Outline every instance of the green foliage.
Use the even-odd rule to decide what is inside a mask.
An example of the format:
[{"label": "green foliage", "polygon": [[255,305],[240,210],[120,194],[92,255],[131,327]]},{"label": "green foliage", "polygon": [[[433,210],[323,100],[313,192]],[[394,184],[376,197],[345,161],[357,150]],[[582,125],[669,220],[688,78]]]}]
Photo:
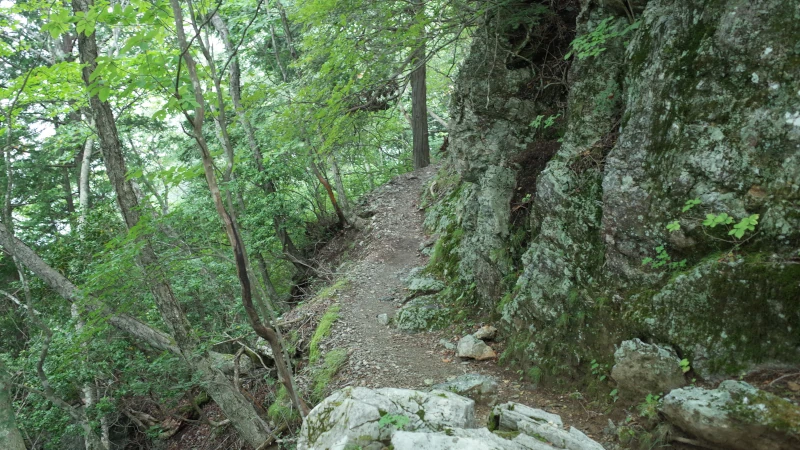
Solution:
[{"label": "green foliage", "polygon": [[731,224],[733,222],[733,218],[729,216],[725,212],[717,215],[713,214],[707,214],[705,220],[701,223],[705,226],[712,228],[722,224],[725,225]]},{"label": "green foliage", "polygon": [[653,394],[648,394],[645,399],[645,401],[638,406],[640,416],[644,418],[649,420],[653,420],[657,419],[658,415],[658,410],[661,404],[661,395]]},{"label": "green foliage", "polygon": [[679,365],[680,365],[682,372],[685,373],[689,372],[691,369],[690,363],[688,359],[685,358],[681,360]]},{"label": "green foliage", "polygon": [[544,129],[550,128],[561,115],[560,113],[555,115],[550,115],[546,119],[544,115],[539,115],[528,125],[532,128],[537,129],[541,128]]},{"label": "green foliage", "polygon": [[287,422],[291,423],[300,419],[300,415],[298,411],[292,407],[291,399],[285,387],[281,384],[278,389],[274,400],[267,410],[267,416],[273,421],[277,423]]},{"label": "green foliage", "polygon": [[738,223],[733,226],[733,229],[729,230],[728,235],[732,236],[736,239],[742,239],[747,232],[755,232],[755,226],[758,225],[759,214],[753,214],[748,217],[742,218]]},{"label": "green foliage", "polygon": [[693,199],[687,200],[685,204],[682,209],[682,213],[684,213],[690,210],[696,206],[701,204],[703,202],[698,198]]},{"label": "green foliage", "polygon": [[382,427],[393,428],[397,430],[401,430],[408,424],[410,420],[407,416],[400,414],[401,415],[389,414],[383,414],[379,421],[379,425]]},{"label": "green foliage", "polygon": [[321,355],[319,345],[330,333],[331,328],[333,324],[339,317],[339,305],[334,304],[327,309],[316,328],[311,340],[309,347],[309,362],[312,364],[316,363]]},{"label": "green foliage", "polygon": [[590,368],[591,374],[597,378],[601,382],[607,379],[608,368],[608,364],[601,364],[595,360],[590,361]]},{"label": "green foliage", "polygon": [[[707,213],[702,221],[697,220],[704,229],[712,230],[719,226],[728,226],[727,236],[732,236],[734,240],[729,242],[733,244],[737,247],[743,243],[743,239],[747,233],[753,233],[758,224],[759,214],[755,214],[742,218],[739,222],[734,224],[735,218],[723,212],[718,214],[711,213]],[[647,257],[643,259],[642,264],[657,269],[662,267],[666,267],[672,270],[682,269],[686,267],[686,259],[674,263],[666,249],[666,245],[663,244],[655,248],[656,252],[656,257]],[[680,212],[685,213],[702,204],[702,201],[698,198],[694,198],[686,201]],[[674,233],[681,230],[681,225],[680,220],[676,219],[667,223],[666,228],[669,233]]]},{"label": "green foliage", "polygon": [[655,248],[656,254],[655,258],[645,257],[641,263],[646,266],[648,265],[654,269],[665,267],[669,268],[671,270],[678,270],[686,267],[687,263],[685,259],[680,261],[673,261],[671,257],[666,250],[666,245],[663,244]]},{"label": "green foliage", "polygon": [[337,348],[330,351],[325,355],[323,365],[313,368],[313,377],[314,381],[313,392],[313,396],[317,401],[321,401],[325,397],[329,385],[333,377],[341,368],[347,360],[348,353],[346,349]]},{"label": "green foliage", "polygon": [[624,27],[616,21],[611,16],[602,20],[591,32],[578,36],[571,44],[571,50],[565,55],[564,59],[568,59],[573,55],[582,60],[591,57],[598,56],[606,50],[605,46],[608,41],[626,35],[639,27],[640,21],[638,20]]}]

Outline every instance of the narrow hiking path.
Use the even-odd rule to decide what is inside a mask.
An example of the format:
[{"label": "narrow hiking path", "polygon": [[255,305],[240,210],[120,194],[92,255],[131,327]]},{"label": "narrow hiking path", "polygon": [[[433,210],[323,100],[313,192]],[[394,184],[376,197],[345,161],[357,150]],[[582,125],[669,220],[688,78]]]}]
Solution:
[{"label": "narrow hiking path", "polygon": [[426,238],[422,228],[423,213],[418,206],[419,193],[429,179],[435,172],[435,168],[429,168],[397,177],[370,195],[366,210],[374,212],[367,230],[357,238],[356,246],[361,247],[361,257],[345,274],[351,286],[340,299],[340,319],[333,328],[332,338],[338,346],[345,346],[351,349],[348,381],[354,385],[378,387],[422,388],[433,382],[437,383],[468,371],[464,366],[443,361],[449,359],[439,351],[444,349],[437,345],[440,336],[436,333],[406,334],[378,322],[377,316],[386,312],[391,318],[405,296],[403,280],[414,267],[426,265],[427,257],[420,253],[420,245]]},{"label": "narrow hiking path", "polygon": [[[478,373],[497,377],[499,386],[498,403],[514,401],[560,414],[565,422],[580,428],[598,439],[608,419],[603,413],[588,410],[585,402],[574,396],[554,394],[520,381],[519,375],[510,368],[499,366],[496,360],[483,361],[463,360],[439,343],[443,339],[455,344],[460,337],[452,327],[439,331],[409,334],[380,323],[377,316],[384,313],[392,317],[407,294],[403,281],[412,269],[427,264],[428,257],[421,252],[420,244],[431,242],[422,227],[424,212],[419,207],[420,194],[438,167],[432,167],[399,176],[369,194],[362,209],[375,213],[367,220],[369,225],[355,235],[352,246],[355,257],[338,269],[339,276],[348,279],[348,286],[339,293],[340,313],[324,346],[327,350],[334,347],[349,349],[349,360],[337,376],[331,388],[336,389],[348,386],[411,388],[423,390],[456,376],[468,373]],[[479,420],[485,420],[489,407],[478,407]],[[493,343],[498,353],[504,348],[502,343]]]}]

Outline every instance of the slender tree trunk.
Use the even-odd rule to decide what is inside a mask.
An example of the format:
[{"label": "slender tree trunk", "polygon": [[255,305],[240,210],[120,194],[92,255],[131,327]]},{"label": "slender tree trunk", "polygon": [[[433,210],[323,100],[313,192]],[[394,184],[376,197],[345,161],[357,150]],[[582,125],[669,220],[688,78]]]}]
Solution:
[{"label": "slender tree trunk", "polygon": [[24,439],[16,423],[14,409],[12,402],[11,385],[10,376],[0,358],[0,448],[7,450],[26,450]]},{"label": "slender tree trunk", "polygon": [[280,302],[280,297],[273,284],[271,281],[267,264],[264,257],[260,252],[256,252],[255,257],[256,258],[260,274],[268,297],[274,305],[279,306]]},{"label": "slender tree trunk", "polygon": [[284,30],[284,34],[290,53],[292,60],[296,60],[298,56],[294,47],[292,35],[287,15],[284,7],[282,3],[278,0],[276,0],[276,3]]},{"label": "slender tree trunk", "polygon": [[270,23],[271,40],[276,61],[276,63],[282,75],[283,82],[288,82],[288,77],[287,72],[282,63],[280,56],[280,52],[278,47],[277,42],[274,24]]},{"label": "slender tree trunk", "polygon": [[69,216],[69,221],[73,229],[76,225],[75,220],[75,210],[74,201],[71,182],[70,177],[69,168],[65,166],[61,167],[62,175],[62,184],[64,191],[64,196],[66,204],[66,210]]},{"label": "slender tree trunk", "polygon": [[344,214],[346,217],[350,215],[350,207],[348,198],[344,187],[342,178],[338,163],[334,153],[329,154],[329,161],[333,173],[334,183],[339,202]]},{"label": "slender tree trunk", "polygon": [[87,215],[89,210],[90,188],[89,179],[91,162],[94,140],[94,136],[89,136],[84,143],[84,148],[81,162],[79,184],[79,208],[80,210],[79,225],[85,225]]},{"label": "slender tree trunk", "polygon": [[[426,39],[423,29],[419,46],[415,50],[412,58],[413,70],[411,74],[412,102],[413,165],[415,170],[426,167],[430,164],[430,154],[427,117],[426,62]],[[424,0],[414,0],[414,6],[417,16],[424,16]]]},{"label": "slender tree trunk", "polygon": [[[231,42],[229,30],[225,22],[219,15],[215,14],[210,21],[219,34],[229,56],[233,55],[228,68],[230,92],[237,118],[245,133],[248,146],[254,156],[258,172],[266,173],[263,163],[263,154],[255,138],[254,128],[248,118],[241,102],[241,76],[236,49]],[[285,229],[283,217],[275,216],[272,221],[276,234],[283,247],[283,251],[289,260],[302,275],[301,278],[305,278],[313,269],[313,265],[302,255]],[[268,197],[276,193],[275,185],[270,179],[259,185]]]},{"label": "slender tree trunk", "polygon": [[175,20],[178,41],[188,75],[192,81],[197,106],[192,117],[185,113],[193,128],[193,135],[200,151],[207,183],[218,214],[223,224],[234,254],[237,273],[242,290],[242,302],[251,326],[257,334],[268,342],[272,350],[278,372],[283,384],[302,416],[306,416],[309,410],[298,394],[294,385],[294,379],[283,357],[284,352],[278,334],[273,329],[262,322],[253,304],[253,295],[248,268],[247,254],[236,222],[226,209],[216,179],[213,162],[203,133],[204,111],[205,99],[194,59],[190,53],[183,25],[183,14],[179,0],[170,0]]},{"label": "slender tree trunk", "polygon": [[443,127],[446,129],[448,128],[448,125],[446,121],[441,117],[431,110],[428,110],[428,114],[437,122]]},{"label": "slender tree trunk", "polygon": [[340,206],[328,181],[319,169],[316,163],[312,161],[310,165],[313,172],[326,191],[338,218],[338,227],[342,228],[348,224],[347,220]]}]

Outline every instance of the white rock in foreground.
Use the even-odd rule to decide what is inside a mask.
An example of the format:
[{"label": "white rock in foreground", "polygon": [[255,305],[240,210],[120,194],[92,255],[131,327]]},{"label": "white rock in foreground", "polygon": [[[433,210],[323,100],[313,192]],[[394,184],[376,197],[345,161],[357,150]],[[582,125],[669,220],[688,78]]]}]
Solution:
[{"label": "white rock in foreground", "polygon": [[302,425],[297,445],[297,450],[343,450],[353,448],[365,450],[379,450],[391,445],[394,450],[553,450],[557,449],[576,450],[603,450],[602,446],[574,428],[564,430],[560,416],[512,402],[495,407],[490,421],[497,430],[493,432],[486,428],[475,428],[474,401],[446,391],[423,392],[401,389],[385,389],[347,388],[333,394],[313,409]]},{"label": "white rock in foreground", "polygon": [[363,388],[346,388],[331,395],[313,409],[302,425],[297,445],[297,450],[312,449],[342,449],[347,446],[360,447],[364,450],[379,450],[386,446],[382,442],[389,442],[396,427],[388,423],[380,424],[381,418],[388,415],[392,417],[404,417],[404,428],[423,431],[437,431],[447,428],[475,428],[474,401],[449,392],[441,391],[424,392],[404,389],[385,388],[374,390]]}]

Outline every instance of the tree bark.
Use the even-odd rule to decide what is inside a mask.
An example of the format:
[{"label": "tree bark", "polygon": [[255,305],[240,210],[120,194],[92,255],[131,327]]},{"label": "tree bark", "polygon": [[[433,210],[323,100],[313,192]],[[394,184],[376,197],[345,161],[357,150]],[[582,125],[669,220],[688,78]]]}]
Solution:
[{"label": "tree bark", "polygon": [[65,166],[61,167],[62,175],[62,184],[64,191],[64,196],[66,204],[66,211],[69,218],[70,225],[74,228],[76,224],[75,221],[75,212],[74,201],[71,183],[70,179],[69,168]]},{"label": "tree bark", "polygon": [[343,228],[348,224],[347,220],[338,202],[328,181],[319,169],[314,161],[311,161],[310,165],[313,172],[326,191],[338,218],[338,227]]},{"label": "tree bark", "polygon": [[79,206],[80,212],[79,221],[79,225],[85,225],[86,217],[88,213],[90,193],[89,180],[91,161],[94,142],[94,136],[90,136],[85,140],[81,163],[79,183]]},{"label": "tree bark", "polygon": [[[429,143],[427,114],[426,65],[426,39],[423,29],[419,46],[415,50],[412,56],[412,63],[414,67],[411,73],[412,103],[413,165],[415,170],[426,167],[430,164],[430,152]],[[424,14],[424,0],[415,0],[413,4],[418,16]]]},{"label": "tree bark", "polygon": [[0,448],[10,450],[26,450],[25,442],[16,422],[12,401],[10,376],[0,359]]},{"label": "tree bark", "polygon": [[338,163],[335,155],[332,151],[329,156],[329,161],[333,173],[334,183],[339,202],[345,216],[350,216],[350,207],[348,198],[344,187],[342,178]]}]

